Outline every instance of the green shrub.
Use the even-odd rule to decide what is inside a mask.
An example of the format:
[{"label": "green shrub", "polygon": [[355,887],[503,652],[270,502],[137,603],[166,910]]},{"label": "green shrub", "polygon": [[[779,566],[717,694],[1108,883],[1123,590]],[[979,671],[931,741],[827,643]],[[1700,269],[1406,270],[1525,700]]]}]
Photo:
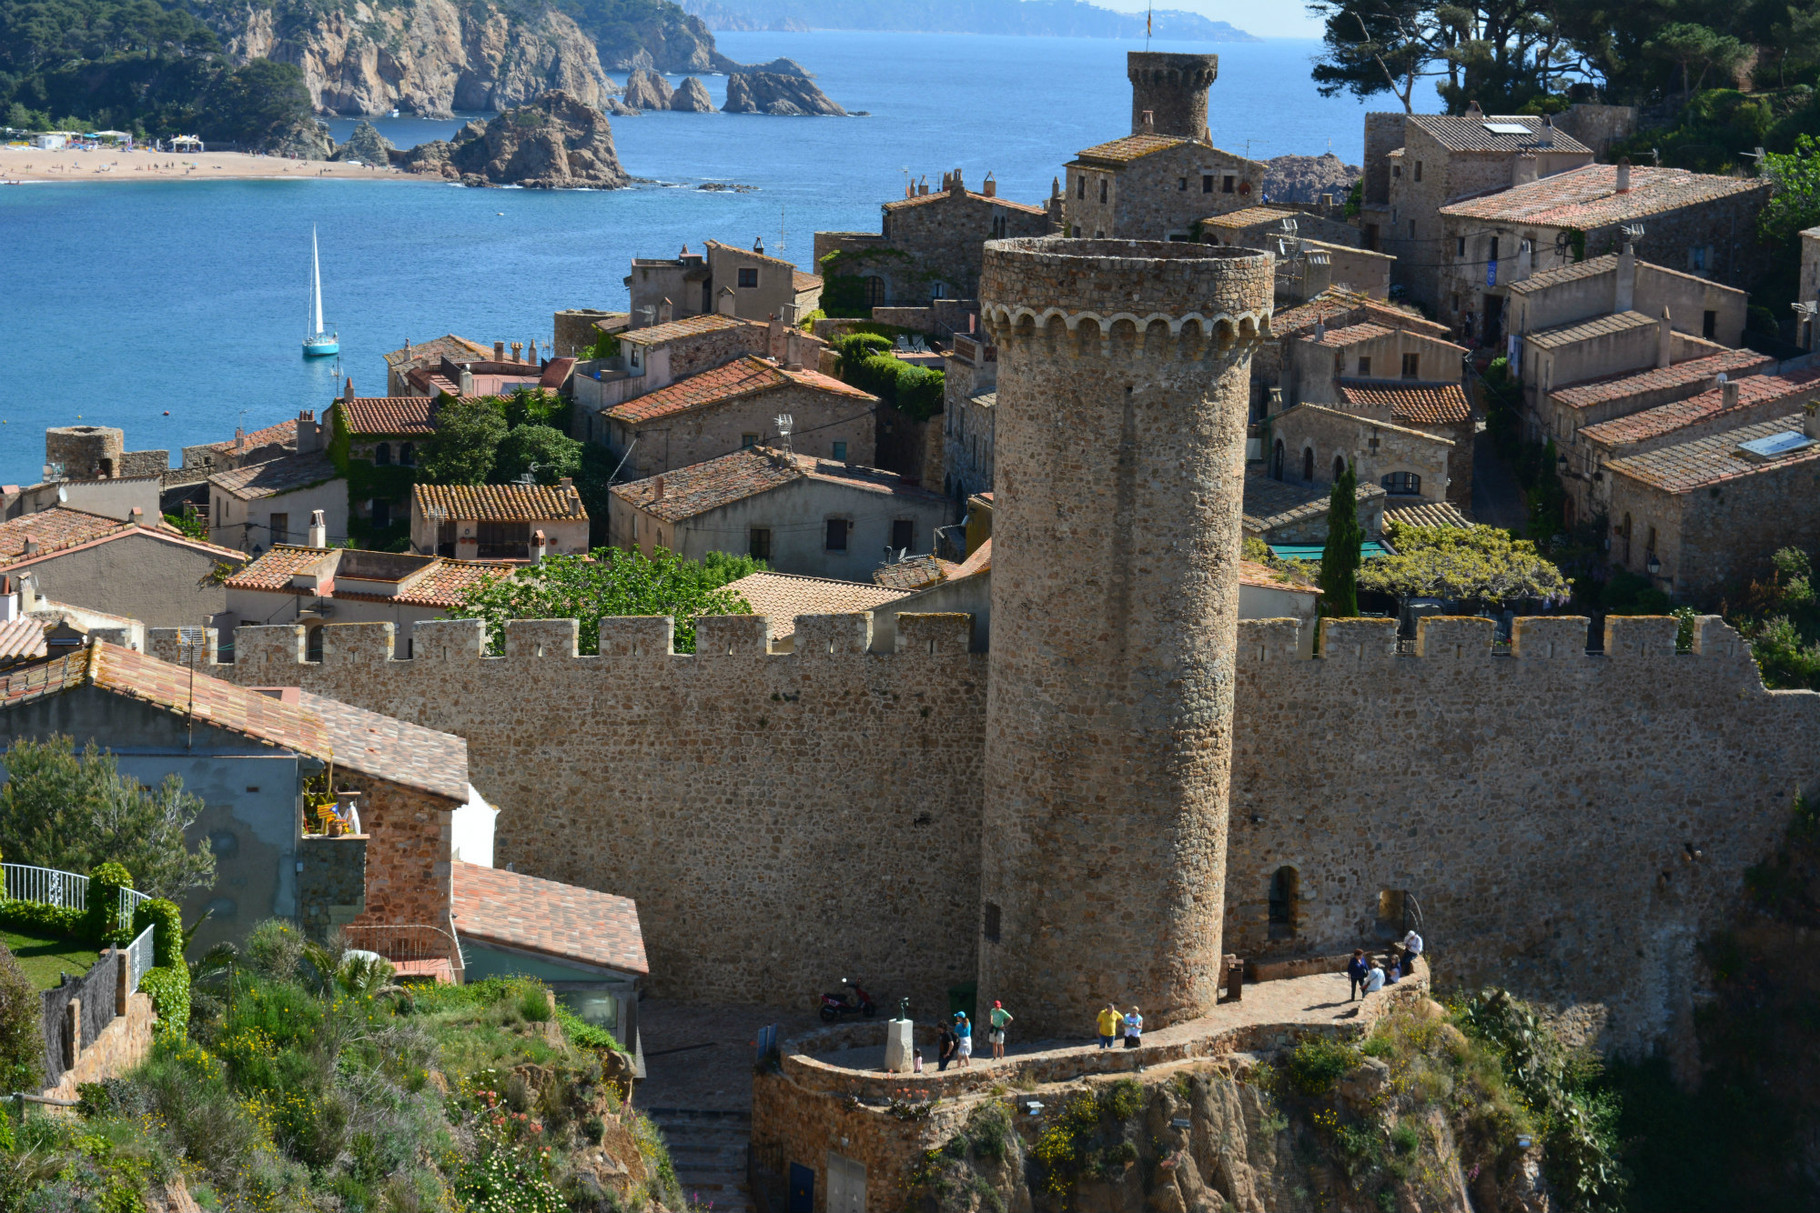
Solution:
[{"label": "green shrub", "polygon": [[1102,1097],[1105,1110],[1116,1120],[1123,1121],[1132,1119],[1142,1112],[1145,1102],[1143,1087],[1133,1079],[1119,1079],[1104,1092]]},{"label": "green shrub", "polygon": [[613,1034],[604,1028],[585,1022],[569,1007],[558,1000],[554,1013],[568,1040],[579,1047],[595,1050],[625,1051]]},{"label": "green shrub", "polygon": [[27,978],[10,950],[0,942],[0,1083],[4,1083],[6,1091],[36,1089],[40,1075],[44,1044],[41,994]]},{"label": "green shrub", "polygon": [[1357,1062],[1357,1052],[1352,1046],[1340,1041],[1317,1037],[1302,1041],[1289,1055],[1286,1068],[1289,1081],[1295,1089],[1304,1095],[1312,1097],[1321,1095],[1332,1089],[1340,1077]]},{"label": "green shrub", "polygon": [[187,967],[180,964],[173,967],[155,967],[146,971],[141,978],[139,991],[149,997],[159,1020],[157,1031],[160,1036],[180,1038],[187,1034],[190,1006],[190,987]]},{"label": "green shrub", "polygon": [[519,1011],[527,1022],[547,1022],[552,1016],[548,993],[541,985],[526,985],[519,994]]},{"label": "green shrub", "polygon": [[153,927],[154,964],[160,967],[185,969],[183,956],[184,942],[180,908],[173,902],[159,897],[142,902],[136,909],[129,939],[137,937],[148,925]]},{"label": "green shrub", "polygon": [[130,942],[132,935],[124,932],[129,925],[120,920],[119,908],[121,890],[132,888],[132,874],[120,864],[105,861],[89,873],[87,908],[83,922],[84,935],[100,947],[110,943],[120,945]]},{"label": "green shrub", "polygon": [[891,350],[894,343],[887,337],[869,332],[855,332],[835,339],[832,345],[840,360],[840,369],[844,379],[848,369],[855,368],[867,358]]},{"label": "green shrub", "polygon": [[292,980],[299,974],[303,958],[303,937],[291,923],[278,919],[271,919],[259,923],[248,935],[245,946],[248,962],[255,970],[278,980]]},{"label": "green shrub", "polygon": [[0,928],[72,939],[83,939],[85,911],[73,908],[58,908],[41,903],[16,900],[0,901]]}]

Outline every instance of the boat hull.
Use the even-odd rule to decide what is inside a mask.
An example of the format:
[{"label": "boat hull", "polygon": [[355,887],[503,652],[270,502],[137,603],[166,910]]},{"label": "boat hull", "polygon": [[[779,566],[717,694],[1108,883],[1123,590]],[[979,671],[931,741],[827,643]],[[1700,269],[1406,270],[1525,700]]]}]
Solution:
[{"label": "boat hull", "polygon": [[338,339],[331,338],[320,340],[306,340],[303,344],[303,353],[305,357],[319,357],[336,355],[341,351]]}]

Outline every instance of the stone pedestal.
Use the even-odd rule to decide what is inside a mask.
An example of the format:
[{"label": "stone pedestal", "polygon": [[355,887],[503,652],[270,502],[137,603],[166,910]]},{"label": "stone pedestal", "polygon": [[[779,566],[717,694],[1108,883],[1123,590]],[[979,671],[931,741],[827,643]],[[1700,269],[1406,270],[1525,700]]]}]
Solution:
[{"label": "stone pedestal", "polygon": [[891,1073],[907,1073],[912,1071],[914,1050],[913,1022],[905,1019],[893,1019],[886,1022],[885,1071]]}]

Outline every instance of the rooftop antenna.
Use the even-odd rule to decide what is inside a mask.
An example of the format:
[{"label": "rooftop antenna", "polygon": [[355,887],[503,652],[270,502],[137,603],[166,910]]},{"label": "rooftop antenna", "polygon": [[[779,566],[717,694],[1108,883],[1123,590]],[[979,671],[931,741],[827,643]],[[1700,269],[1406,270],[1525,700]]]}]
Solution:
[{"label": "rooftop antenna", "polygon": [[774,422],[786,453],[793,454],[790,438],[793,430],[793,414],[783,413],[775,416]]},{"label": "rooftop antenna", "polygon": [[1644,236],[1646,228],[1644,223],[1622,224],[1621,229],[1626,244],[1633,245],[1640,243]]}]

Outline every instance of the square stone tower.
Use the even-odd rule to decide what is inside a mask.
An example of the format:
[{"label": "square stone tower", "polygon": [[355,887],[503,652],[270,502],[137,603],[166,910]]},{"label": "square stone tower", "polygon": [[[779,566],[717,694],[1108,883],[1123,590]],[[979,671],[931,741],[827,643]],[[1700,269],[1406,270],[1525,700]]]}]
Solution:
[{"label": "square stone tower", "polygon": [[985,765],[979,998],[1003,999],[1027,1031],[1085,1033],[1107,1001],[1140,1005],[1150,1026],[1205,1014],[1218,998],[1250,352],[1270,319],[1274,270],[1268,253],[1187,243],[1068,240],[1052,237],[988,242],[981,284],[982,317],[999,352],[994,525],[993,613]]},{"label": "square stone tower", "polygon": [[[1218,73],[1218,55],[1200,54],[1128,51],[1128,77],[1133,86],[1132,107],[1132,133],[1165,135],[1200,141],[1206,134],[1208,126],[1208,92]],[[1152,113],[1153,123],[1146,127],[1143,114]]]}]

